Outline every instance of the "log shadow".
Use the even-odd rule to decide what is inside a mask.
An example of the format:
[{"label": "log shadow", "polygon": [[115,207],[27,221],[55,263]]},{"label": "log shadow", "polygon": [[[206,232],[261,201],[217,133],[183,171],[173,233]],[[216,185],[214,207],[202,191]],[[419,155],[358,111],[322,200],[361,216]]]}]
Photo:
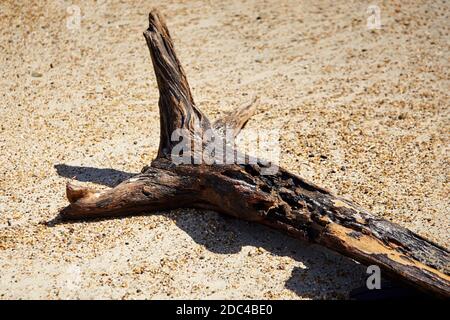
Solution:
[{"label": "log shadow", "polygon": [[[320,246],[301,241],[265,226],[236,219],[213,212],[205,211],[201,214],[181,209],[182,214],[174,213],[174,219],[177,226],[184,231],[197,243],[204,246],[207,250],[219,254],[236,254],[242,251],[252,253],[250,259],[258,259],[258,253],[254,255],[254,248],[259,248],[275,257],[288,257],[292,260],[288,263],[292,269],[291,274],[285,282],[284,287],[303,298],[318,299],[344,299],[349,298],[349,294],[352,289],[365,285],[366,267],[352,260]],[[274,260],[264,264],[256,264],[265,270],[255,270],[259,273],[269,272],[275,277],[282,277],[286,271],[283,263],[279,264]],[[292,268],[292,264],[297,265]]]},{"label": "log shadow", "polygon": [[[184,231],[197,243],[202,245],[209,251],[220,254],[237,254],[249,246],[263,249],[276,257],[289,257],[294,261],[290,276],[285,282],[284,287],[303,298],[314,299],[347,299],[351,298],[356,300],[415,299],[428,298],[420,292],[402,284],[384,277],[381,278],[381,290],[369,290],[366,286],[366,280],[368,276],[366,267],[355,261],[321,246],[302,241],[265,226],[237,219],[206,210],[200,214],[192,210],[180,209],[168,216],[175,220],[177,226]],[[259,273],[268,270],[276,277],[278,273],[283,274],[283,262],[279,265],[271,261],[258,265],[266,270],[258,270]],[[253,255],[248,259],[254,259]]]},{"label": "log shadow", "polygon": [[82,182],[91,182],[97,184],[103,185],[109,187],[115,187],[121,182],[137,174],[133,173],[124,172],[119,170],[107,168],[99,168],[79,166],[74,166],[63,164],[55,164],[54,167],[59,175],[63,177],[70,178]]},{"label": "log shadow", "polygon": [[[362,299],[372,299],[361,287],[365,287],[366,273],[366,267],[348,258],[333,252],[323,247],[298,240],[264,226],[236,219],[209,211],[203,211],[199,215],[199,210],[189,209],[180,209],[169,212],[156,212],[174,220],[177,226],[185,232],[197,243],[203,246],[211,252],[219,254],[237,254],[247,246],[262,248],[272,255],[280,257],[289,257],[299,265],[294,267],[289,278],[285,283],[285,288],[304,298],[321,299],[348,298],[352,290],[359,288]],[[61,176],[74,179],[83,182],[90,182],[110,187],[114,187],[121,182],[135,175],[135,174],[112,169],[74,166],[63,164],[58,164],[54,166],[57,172]],[[46,224],[50,226],[72,222],[62,220],[59,216]],[[375,295],[375,300],[384,297]],[[88,221],[105,220],[101,218]]]}]

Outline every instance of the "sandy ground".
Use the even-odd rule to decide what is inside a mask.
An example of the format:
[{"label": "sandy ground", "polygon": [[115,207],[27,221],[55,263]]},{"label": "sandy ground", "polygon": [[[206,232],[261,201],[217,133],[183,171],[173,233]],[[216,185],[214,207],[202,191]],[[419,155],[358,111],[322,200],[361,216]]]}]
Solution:
[{"label": "sandy ground", "polygon": [[[365,267],[317,246],[305,244],[264,227],[201,211],[181,210],[112,220],[48,225],[66,203],[64,191],[65,181],[74,176],[85,184],[109,186],[138,171],[154,157],[158,143],[158,94],[148,50],[141,32],[147,27],[147,13],[156,5],[164,13],[199,107],[212,118],[259,97],[259,112],[248,124],[249,128],[277,128],[283,132],[281,165],[358,203],[378,215],[398,223],[448,248],[449,240],[449,40],[449,1],[379,1],[382,29],[368,30],[368,1],[301,1],[297,0],[237,1],[125,1],[0,1],[0,265],[0,298],[304,298],[346,298],[350,290],[365,284]],[[71,20],[77,12],[66,9],[73,3],[80,8],[82,17],[79,29]]]}]

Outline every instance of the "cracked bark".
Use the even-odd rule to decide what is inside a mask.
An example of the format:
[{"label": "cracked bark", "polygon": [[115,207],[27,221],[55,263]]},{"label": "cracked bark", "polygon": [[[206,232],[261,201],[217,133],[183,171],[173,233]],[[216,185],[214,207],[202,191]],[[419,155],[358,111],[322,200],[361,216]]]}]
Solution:
[{"label": "cracked bark", "polygon": [[261,223],[282,231],[297,238],[322,245],[367,265],[378,265],[382,272],[432,295],[442,297],[450,297],[449,254],[447,250],[398,225],[376,217],[358,206],[281,168],[275,175],[261,175],[262,163],[237,165],[207,164],[186,164],[174,165],[171,159],[171,150],[177,142],[171,141],[171,133],[176,129],[185,129],[191,139],[204,144],[197,131],[211,129],[219,136],[224,134],[224,128],[234,128],[234,138],[244,126],[255,110],[254,103],[234,111],[212,124],[195,104],[185,74],[177,57],[167,26],[158,11],[151,11],[149,18],[149,27],[144,34],[151,55],[160,94],[159,104],[160,116],[160,143],[157,157],[136,176],[109,190],[98,191],[68,183],[66,191],[70,205],[61,211],[61,217],[69,219],[80,219],[129,215],[145,212],[187,207],[212,210],[241,219]]}]

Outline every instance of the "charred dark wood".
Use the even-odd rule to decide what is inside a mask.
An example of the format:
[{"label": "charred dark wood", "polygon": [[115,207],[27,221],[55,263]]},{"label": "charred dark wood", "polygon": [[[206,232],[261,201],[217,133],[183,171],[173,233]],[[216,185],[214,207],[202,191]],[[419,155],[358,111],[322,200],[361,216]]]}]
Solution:
[{"label": "charred dark wood", "polygon": [[168,30],[160,15],[155,11],[150,14],[150,26],[144,33],[151,55],[160,93],[161,139],[157,158],[138,175],[109,190],[101,192],[68,184],[66,192],[70,205],[61,211],[62,216],[69,219],[108,217],[187,207],[212,210],[241,219],[261,223],[285,232],[297,238],[322,245],[365,264],[376,264],[387,274],[432,295],[443,297],[450,297],[449,251],[398,225],[376,217],[358,206],[281,168],[275,175],[262,175],[264,167],[261,163],[224,165],[220,164],[205,165],[185,164],[175,165],[171,160],[171,153],[174,143],[171,139],[171,133],[177,129],[186,129],[193,139],[202,139],[196,132],[211,129],[219,136],[224,133],[224,128],[233,128],[236,135],[254,112],[254,106],[250,105],[229,114],[212,125],[208,119],[195,105],[183,70],[176,56]]}]

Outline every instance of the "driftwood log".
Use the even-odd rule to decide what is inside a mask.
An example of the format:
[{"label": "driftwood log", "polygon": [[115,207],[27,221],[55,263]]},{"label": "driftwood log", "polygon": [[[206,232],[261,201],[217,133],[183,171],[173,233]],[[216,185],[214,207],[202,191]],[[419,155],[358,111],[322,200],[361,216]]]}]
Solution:
[{"label": "driftwood log", "polygon": [[70,204],[61,211],[61,217],[69,219],[111,217],[184,207],[212,210],[238,218],[263,224],[285,232],[294,237],[324,246],[367,265],[379,265],[383,274],[402,281],[432,295],[446,298],[450,297],[449,251],[398,225],[377,217],[351,202],[336,196],[290,172],[280,168],[276,174],[262,175],[263,164],[174,164],[171,160],[171,152],[176,142],[171,141],[171,134],[177,129],[186,129],[192,139],[202,142],[195,132],[211,129],[220,137],[226,127],[234,129],[236,135],[255,111],[252,104],[229,114],[212,124],[195,104],[183,69],[175,53],[173,44],[165,22],[157,10],[149,14],[149,27],[144,34],[151,56],[160,94],[159,104],[160,116],[160,143],[157,157],[136,176],[106,191],[98,191],[68,183],[66,191]]}]

